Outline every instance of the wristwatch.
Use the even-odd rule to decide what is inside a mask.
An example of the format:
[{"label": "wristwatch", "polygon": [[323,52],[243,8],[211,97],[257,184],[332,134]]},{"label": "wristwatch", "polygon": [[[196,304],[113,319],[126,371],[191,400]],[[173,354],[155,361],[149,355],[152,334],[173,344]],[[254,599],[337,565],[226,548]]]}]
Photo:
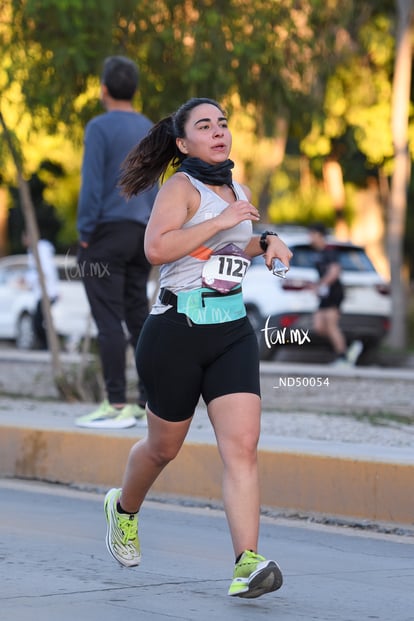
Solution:
[{"label": "wristwatch", "polygon": [[268,245],[266,240],[268,235],[272,235],[278,237],[278,234],[274,232],[270,231],[266,231],[261,234],[259,242],[260,244],[261,249],[265,252],[267,251]]}]

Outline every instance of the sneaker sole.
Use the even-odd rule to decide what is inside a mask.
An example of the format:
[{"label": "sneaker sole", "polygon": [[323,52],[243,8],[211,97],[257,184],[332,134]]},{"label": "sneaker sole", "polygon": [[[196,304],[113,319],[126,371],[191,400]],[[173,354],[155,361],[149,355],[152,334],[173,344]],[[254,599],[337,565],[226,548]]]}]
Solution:
[{"label": "sneaker sole", "polygon": [[283,583],[283,577],[280,569],[276,562],[270,560],[267,565],[252,574],[249,579],[248,586],[248,590],[234,595],[243,598],[256,598],[263,595],[280,589]]},{"label": "sneaker sole", "polygon": [[135,426],[137,421],[136,421],[135,417],[131,417],[119,421],[107,419],[108,420],[90,421],[75,421],[75,425],[78,427],[87,428],[95,428],[118,429],[129,428]]},{"label": "sneaker sole", "polygon": [[141,556],[132,563],[125,562],[124,558],[122,561],[116,556],[111,548],[110,543],[110,530],[109,525],[110,521],[109,512],[109,503],[110,499],[108,497],[111,492],[108,492],[105,498],[104,505],[104,510],[107,523],[107,529],[105,541],[106,545],[108,551],[111,555],[121,566],[126,567],[134,567],[139,565],[141,560]]},{"label": "sneaker sole", "polygon": [[133,562],[132,563],[128,563],[124,561],[121,561],[113,552],[110,546],[109,537],[109,532],[108,532],[105,540],[106,546],[108,551],[111,555],[121,566],[130,568],[131,567],[135,567],[140,565],[140,562],[141,558],[137,559]]}]

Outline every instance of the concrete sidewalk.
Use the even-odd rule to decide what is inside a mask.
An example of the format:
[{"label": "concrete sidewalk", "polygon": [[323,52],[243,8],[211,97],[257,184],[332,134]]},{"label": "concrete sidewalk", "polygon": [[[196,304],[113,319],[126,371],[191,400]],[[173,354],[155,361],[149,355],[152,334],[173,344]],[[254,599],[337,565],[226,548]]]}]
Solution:
[{"label": "concrete sidewalk", "polygon": [[[261,366],[261,377],[263,409],[268,411],[328,413],[333,414],[384,414],[393,416],[414,417],[414,368],[353,367],[349,368],[336,368],[326,364],[309,364],[286,362],[263,362]],[[10,348],[0,350],[0,394],[21,398],[25,397],[39,399],[58,399],[59,395],[53,380],[49,352],[37,351],[25,352]],[[65,373],[75,384],[81,367],[79,355],[63,353],[60,358]],[[136,373],[132,356],[127,369],[130,401],[134,400],[136,388]],[[90,364],[89,374],[96,378],[95,389],[99,384],[99,366],[94,357],[90,356],[86,362]]]}]

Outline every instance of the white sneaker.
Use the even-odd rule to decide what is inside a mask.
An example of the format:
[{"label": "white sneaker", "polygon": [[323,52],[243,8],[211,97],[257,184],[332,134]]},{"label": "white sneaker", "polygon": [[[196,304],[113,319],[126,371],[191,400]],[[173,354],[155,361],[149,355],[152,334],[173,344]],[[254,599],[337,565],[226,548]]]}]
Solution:
[{"label": "white sneaker", "polygon": [[358,340],[354,340],[351,344],[348,349],[346,355],[346,357],[348,361],[351,365],[355,365],[364,347],[362,342]]},{"label": "white sneaker", "polygon": [[79,427],[90,428],[97,428],[122,429],[132,427],[136,425],[137,419],[145,416],[145,411],[137,405],[128,404],[121,409],[117,409],[111,406],[106,399],[96,410],[89,414],[79,417],[75,421],[75,425]]}]

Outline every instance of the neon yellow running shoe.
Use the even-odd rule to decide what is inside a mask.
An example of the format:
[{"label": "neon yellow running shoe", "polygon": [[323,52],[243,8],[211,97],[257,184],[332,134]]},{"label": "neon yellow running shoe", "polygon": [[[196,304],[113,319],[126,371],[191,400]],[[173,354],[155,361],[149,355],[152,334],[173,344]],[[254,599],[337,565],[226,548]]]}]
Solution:
[{"label": "neon yellow running shoe", "polygon": [[262,556],[246,549],[234,569],[233,579],[228,592],[228,596],[236,596],[246,598],[255,598],[267,593],[278,590],[282,586],[283,578],[280,568],[274,560],[267,560]]},{"label": "neon yellow running shoe", "polygon": [[108,550],[115,559],[122,565],[128,567],[136,566],[140,564],[141,557],[140,546],[138,535],[138,519],[137,514],[122,514],[117,511],[117,502],[120,496],[121,490],[115,488],[108,491],[105,497],[104,507],[107,523],[106,545]]},{"label": "neon yellow running shoe", "polygon": [[92,428],[108,428],[119,429],[128,428],[136,425],[136,420],[145,416],[145,410],[136,404],[127,404],[121,409],[117,409],[110,404],[106,399],[98,408],[89,414],[79,417],[75,421],[75,425],[79,427]]},{"label": "neon yellow running shoe", "polygon": [[136,419],[140,419],[144,417],[146,414],[146,409],[137,404],[128,404],[126,405],[125,405],[121,412],[125,418],[130,417],[132,417]]}]

